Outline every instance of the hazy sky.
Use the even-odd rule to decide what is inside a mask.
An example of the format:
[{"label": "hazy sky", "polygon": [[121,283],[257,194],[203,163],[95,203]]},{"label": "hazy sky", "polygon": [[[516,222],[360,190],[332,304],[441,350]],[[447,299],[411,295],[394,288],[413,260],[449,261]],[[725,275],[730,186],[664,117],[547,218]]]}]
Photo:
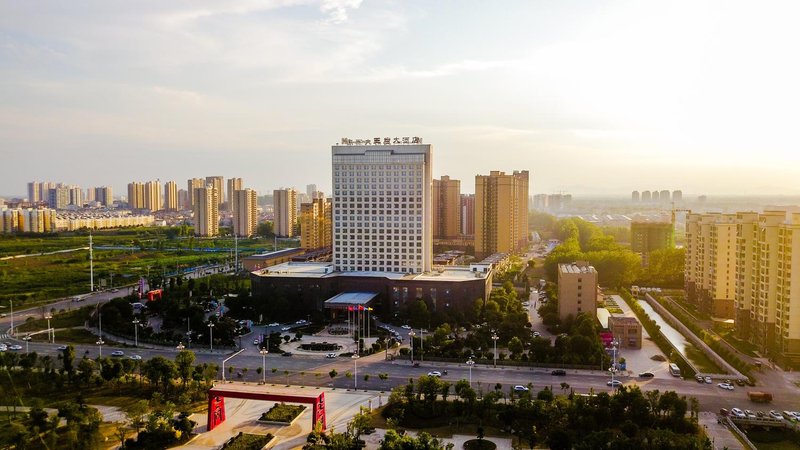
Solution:
[{"label": "hazy sky", "polygon": [[800,2],[506,1],[261,0],[0,1],[0,195],[24,194],[27,180],[52,180],[89,186],[111,184],[119,195],[130,180],[175,180],[184,188],[188,177],[209,175],[242,176],[246,185],[262,192],[283,186],[330,185],[330,146],[342,137],[417,136],[434,145],[434,175],[461,179],[463,192],[474,191],[474,175],[492,170],[531,170],[532,193],[565,191],[580,194],[626,193],[633,189],[683,189],[685,193],[800,193],[800,49]]}]

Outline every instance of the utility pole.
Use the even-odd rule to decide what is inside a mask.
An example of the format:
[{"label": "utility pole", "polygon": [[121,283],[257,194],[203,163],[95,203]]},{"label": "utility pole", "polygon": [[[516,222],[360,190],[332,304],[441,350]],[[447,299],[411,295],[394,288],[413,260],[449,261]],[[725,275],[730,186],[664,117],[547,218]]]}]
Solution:
[{"label": "utility pole", "polygon": [[89,247],[90,269],[90,292],[94,292],[93,271],[93,248],[92,235],[90,231],[89,236]]}]

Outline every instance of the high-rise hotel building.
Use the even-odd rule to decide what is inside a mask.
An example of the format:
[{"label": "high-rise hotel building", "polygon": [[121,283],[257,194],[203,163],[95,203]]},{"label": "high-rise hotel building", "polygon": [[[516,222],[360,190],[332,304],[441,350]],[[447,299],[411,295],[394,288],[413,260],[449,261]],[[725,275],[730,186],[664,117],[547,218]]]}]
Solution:
[{"label": "high-rise hotel building", "polygon": [[374,140],[358,141],[343,139],[342,144],[332,146],[333,194],[333,255],[334,271],[355,271],[407,273],[423,273],[431,270],[432,256],[431,145],[422,143],[420,138],[397,140],[375,138]]}]

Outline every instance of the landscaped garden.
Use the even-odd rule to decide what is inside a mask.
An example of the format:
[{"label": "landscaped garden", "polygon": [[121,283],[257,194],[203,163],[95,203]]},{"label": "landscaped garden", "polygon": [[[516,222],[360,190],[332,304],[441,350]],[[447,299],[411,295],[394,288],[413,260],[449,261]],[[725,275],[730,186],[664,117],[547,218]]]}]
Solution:
[{"label": "landscaped garden", "polygon": [[262,421],[285,423],[289,424],[301,414],[306,408],[300,405],[289,405],[282,403],[277,403],[269,410],[261,415],[259,420]]}]

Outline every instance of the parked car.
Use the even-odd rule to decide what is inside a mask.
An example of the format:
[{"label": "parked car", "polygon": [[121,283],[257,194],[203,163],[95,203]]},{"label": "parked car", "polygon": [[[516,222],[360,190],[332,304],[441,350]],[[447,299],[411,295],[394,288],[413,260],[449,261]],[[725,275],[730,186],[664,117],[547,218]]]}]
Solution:
[{"label": "parked car", "polygon": [[534,331],[533,333],[533,337],[541,337],[541,333],[537,331]]},{"label": "parked car", "polygon": [[750,419],[756,419],[757,417],[756,413],[751,410],[747,409],[743,411],[744,412],[747,418]]},{"label": "parked car", "polygon": [[719,383],[717,386],[720,388],[727,390],[733,391],[734,390],[734,386],[732,384],[728,383]]},{"label": "parked car", "polygon": [[113,357],[120,357],[124,356],[124,351],[120,350],[116,350],[111,353],[112,358]]},{"label": "parked car", "polygon": [[623,383],[619,380],[611,380],[607,382],[607,386],[615,387],[619,387],[622,386]]},{"label": "parked car", "polygon": [[529,390],[529,388],[525,386],[519,385],[517,385],[513,387],[513,390],[519,392],[528,392]]},{"label": "parked car", "polygon": [[713,382],[712,378],[710,376],[706,376],[704,379],[705,383],[708,384],[712,384]]},{"label": "parked car", "polygon": [[442,375],[440,371],[430,371],[429,373],[428,371],[428,376],[437,377],[441,377]]},{"label": "parked car", "polygon": [[732,408],[730,411],[732,416],[739,418],[745,418],[746,416],[744,412],[744,411],[739,408]]},{"label": "parked car", "polygon": [[556,376],[564,376],[566,375],[566,371],[562,369],[556,369],[551,371],[551,375]]},{"label": "parked car", "polygon": [[293,355],[292,352],[290,352],[286,351],[281,354],[281,355],[287,357],[291,357]]},{"label": "parked car", "polygon": [[738,386],[745,386],[745,381],[741,379],[736,379],[735,382]]},{"label": "parked car", "polygon": [[770,410],[768,414],[769,416],[770,417],[777,420],[784,420],[784,418],[781,414],[774,410]]},{"label": "parked car", "polygon": [[653,378],[654,376],[655,375],[651,372],[641,372],[640,374],[639,372],[639,377],[646,378]]}]

